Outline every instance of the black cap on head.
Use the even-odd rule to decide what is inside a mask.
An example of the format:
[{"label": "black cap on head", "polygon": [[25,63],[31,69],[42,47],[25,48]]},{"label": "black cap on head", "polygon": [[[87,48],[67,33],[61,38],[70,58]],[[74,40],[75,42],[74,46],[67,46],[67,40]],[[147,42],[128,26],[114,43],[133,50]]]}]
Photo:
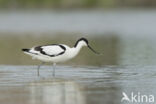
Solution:
[{"label": "black cap on head", "polygon": [[74,46],[75,48],[80,41],[85,41],[88,46],[88,40],[87,39],[82,37],[83,38],[80,38],[75,44]]},{"label": "black cap on head", "polygon": [[88,44],[88,40],[87,39],[82,37],[82,38],[79,39],[74,46],[75,48],[79,42],[82,41],[86,42],[88,48],[96,54],[101,55],[103,55],[97,52]]}]

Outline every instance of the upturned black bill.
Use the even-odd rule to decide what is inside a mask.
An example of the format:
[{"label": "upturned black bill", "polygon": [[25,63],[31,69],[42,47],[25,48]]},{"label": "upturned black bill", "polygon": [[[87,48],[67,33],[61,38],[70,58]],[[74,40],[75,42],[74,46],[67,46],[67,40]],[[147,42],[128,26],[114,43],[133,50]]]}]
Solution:
[{"label": "upturned black bill", "polygon": [[88,45],[88,48],[96,54],[100,55],[100,53],[96,52],[92,47]]}]

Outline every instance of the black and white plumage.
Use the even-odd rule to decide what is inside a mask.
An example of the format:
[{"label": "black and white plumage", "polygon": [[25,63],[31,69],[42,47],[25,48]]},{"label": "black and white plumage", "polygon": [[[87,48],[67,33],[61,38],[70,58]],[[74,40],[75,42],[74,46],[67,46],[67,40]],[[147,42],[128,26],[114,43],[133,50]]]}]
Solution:
[{"label": "black and white plumage", "polygon": [[[98,53],[89,46],[88,41],[88,40],[84,38],[80,38],[75,44],[74,47],[70,48],[69,46],[62,44],[56,44],[46,45],[33,47],[29,49],[22,49],[22,51],[25,51],[23,52],[31,56],[32,56],[33,59],[37,59],[42,61],[43,62],[52,62],[55,67],[55,64],[59,62],[63,62],[71,59],[75,57],[79,52],[83,46],[86,46],[94,52],[94,53],[98,54],[100,53]],[[39,71],[40,65],[38,68],[38,74],[39,76]],[[53,75],[55,74],[53,71]]]}]

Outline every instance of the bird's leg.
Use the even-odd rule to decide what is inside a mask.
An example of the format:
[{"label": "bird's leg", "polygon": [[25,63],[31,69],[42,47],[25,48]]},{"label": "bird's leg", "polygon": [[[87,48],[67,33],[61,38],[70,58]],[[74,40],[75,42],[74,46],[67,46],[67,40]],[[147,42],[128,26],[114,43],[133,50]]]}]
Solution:
[{"label": "bird's leg", "polygon": [[53,71],[52,76],[55,77],[55,71],[56,63],[53,63]]},{"label": "bird's leg", "polygon": [[39,70],[42,65],[46,63],[44,62],[43,62],[38,66],[37,71],[37,75],[40,76]]}]

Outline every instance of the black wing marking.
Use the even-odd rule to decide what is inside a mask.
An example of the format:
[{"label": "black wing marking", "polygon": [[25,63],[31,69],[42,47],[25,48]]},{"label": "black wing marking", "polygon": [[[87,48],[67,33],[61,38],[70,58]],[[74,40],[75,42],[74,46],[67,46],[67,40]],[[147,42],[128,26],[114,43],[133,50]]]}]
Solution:
[{"label": "black wing marking", "polygon": [[51,55],[47,53],[44,51],[43,52],[43,47],[45,46],[40,46],[34,47],[35,52],[36,51],[39,51],[41,54],[46,55],[52,57],[58,56],[64,54],[66,50],[66,49],[63,45],[59,44],[53,44],[51,45],[44,45],[47,46],[56,46],[54,45],[61,47],[59,48],[63,49],[63,51],[57,54],[55,54]]}]

